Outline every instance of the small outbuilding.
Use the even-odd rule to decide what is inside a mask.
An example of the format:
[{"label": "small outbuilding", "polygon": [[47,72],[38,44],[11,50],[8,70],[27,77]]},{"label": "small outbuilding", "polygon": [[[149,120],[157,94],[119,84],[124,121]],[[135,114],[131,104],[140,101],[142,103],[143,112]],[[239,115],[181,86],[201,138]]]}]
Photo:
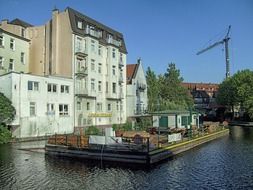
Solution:
[{"label": "small outbuilding", "polygon": [[192,126],[196,126],[198,129],[199,125],[199,118],[200,114],[199,113],[185,110],[181,111],[177,110],[168,110],[166,111],[162,111],[151,113],[150,114],[152,115],[153,127],[156,127],[162,129],[166,129],[183,128],[188,129]]}]

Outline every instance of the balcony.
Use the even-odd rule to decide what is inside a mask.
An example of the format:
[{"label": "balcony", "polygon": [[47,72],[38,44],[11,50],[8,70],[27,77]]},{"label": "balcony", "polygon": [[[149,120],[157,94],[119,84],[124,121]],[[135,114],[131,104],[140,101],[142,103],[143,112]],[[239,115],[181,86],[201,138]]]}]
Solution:
[{"label": "balcony", "polygon": [[87,67],[80,67],[82,68],[77,68],[76,73],[75,73],[77,77],[82,78],[87,76],[88,75],[88,71]]},{"label": "balcony", "polygon": [[121,41],[120,40],[116,40],[112,38],[108,38],[107,41],[107,43],[112,44],[118,47],[122,46],[121,45]]},{"label": "balcony", "polygon": [[76,88],[75,91],[75,95],[79,97],[84,97],[88,96],[88,89],[86,88]]},{"label": "balcony", "polygon": [[146,84],[140,83],[138,83],[137,86],[138,90],[141,91],[145,91],[146,87]]},{"label": "balcony", "polygon": [[124,80],[122,76],[120,76],[118,80],[120,86],[124,81]]},{"label": "balcony", "polygon": [[80,56],[78,57],[84,58],[88,55],[86,49],[86,48],[78,46],[76,46],[75,51],[75,55]]},{"label": "balcony", "polygon": [[88,35],[98,38],[102,38],[102,31],[97,31],[88,27],[86,27],[86,34],[90,34]]},{"label": "balcony", "polygon": [[124,64],[122,60],[119,60],[119,67],[120,69],[125,66],[124,65]]}]

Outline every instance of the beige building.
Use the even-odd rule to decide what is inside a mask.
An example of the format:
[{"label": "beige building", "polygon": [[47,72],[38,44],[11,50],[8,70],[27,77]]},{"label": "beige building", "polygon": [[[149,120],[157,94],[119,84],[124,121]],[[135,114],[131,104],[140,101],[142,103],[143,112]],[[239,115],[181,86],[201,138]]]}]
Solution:
[{"label": "beige building", "polygon": [[15,34],[11,33],[0,28],[0,75],[13,71],[27,73],[29,70],[29,40],[25,38]]},{"label": "beige building", "polygon": [[24,23],[19,20],[14,24],[5,22],[0,27],[8,31],[14,32],[18,35],[23,27],[23,34],[30,39],[30,50],[29,59],[30,61],[29,70],[32,74],[41,75],[49,75],[67,77],[73,78],[74,98],[74,108],[75,126],[100,125],[108,125],[116,123],[124,123],[126,120],[126,78],[125,74],[126,70],[126,56],[127,52],[122,34],[74,10],[68,7],[64,11],[60,12],[56,9],[52,11],[52,18],[45,25],[37,26],[26,25],[24,28]]}]

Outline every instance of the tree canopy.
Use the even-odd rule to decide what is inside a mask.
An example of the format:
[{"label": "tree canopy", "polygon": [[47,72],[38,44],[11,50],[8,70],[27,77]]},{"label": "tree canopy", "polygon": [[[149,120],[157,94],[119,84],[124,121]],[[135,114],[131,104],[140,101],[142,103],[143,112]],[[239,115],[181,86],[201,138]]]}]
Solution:
[{"label": "tree canopy", "polygon": [[146,73],[146,76],[148,88],[148,110],[151,111],[175,109],[179,110],[186,109],[193,106],[193,100],[187,90],[181,84],[183,80],[183,79],[180,75],[180,71],[177,69],[175,64],[171,62],[168,66],[166,73],[162,75],[156,76],[154,72],[149,68],[148,69]]},{"label": "tree canopy", "polygon": [[217,102],[222,105],[229,107],[231,107],[231,108],[234,113],[234,108],[235,106],[239,106],[244,109],[245,109],[246,113],[253,119],[253,71],[247,69],[245,70],[239,71],[231,77],[229,78],[224,80],[219,86],[219,88],[217,98]]}]

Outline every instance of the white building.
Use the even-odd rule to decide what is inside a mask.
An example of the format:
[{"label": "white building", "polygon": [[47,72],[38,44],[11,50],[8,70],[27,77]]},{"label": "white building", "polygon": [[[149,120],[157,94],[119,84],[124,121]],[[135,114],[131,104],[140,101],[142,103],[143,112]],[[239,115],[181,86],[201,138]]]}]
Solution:
[{"label": "white building", "polygon": [[127,74],[127,96],[126,94],[127,102],[127,117],[131,116],[143,114],[146,112],[147,108],[148,99],[147,98],[147,86],[145,74],[143,67],[141,63],[141,59],[138,59],[137,64],[128,64],[127,67],[127,71],[126,76]]},{"label": "white building", "polygon": [[48,135],[56,133],[60,134],[65,133],[72,133],[74,129],[74,119],[73,105],[74,101],[73,84],[73,79],[56,77],[45,77],[12,72],[0,76],[0,91],[8,98],[12,101],[12,103],[16,110],[16,115],[14,120],[12,123],[12,133],[13,137],[21,138],[30,137],[35,137]]}]

